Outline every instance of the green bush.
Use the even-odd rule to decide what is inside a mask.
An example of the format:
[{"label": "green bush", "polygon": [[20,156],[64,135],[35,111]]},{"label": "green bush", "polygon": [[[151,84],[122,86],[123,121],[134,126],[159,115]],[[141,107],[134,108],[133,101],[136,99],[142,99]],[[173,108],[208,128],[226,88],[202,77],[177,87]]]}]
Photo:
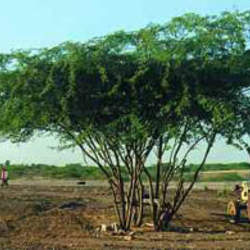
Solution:
[{"label": "green bush", "polygon": [[15,165],[11,165],[8,167],[9,175],[10,179],[22,178],[41,177],[47,178],[68,179],[104,179],[104,175],[102,173],[99,169],[99,168],[92,166],[83,166],[79,164],[69,164],[65,166],[58,166],[39,164],[33,164],[29,165],[17,164],[19,165],[13,164]]}]

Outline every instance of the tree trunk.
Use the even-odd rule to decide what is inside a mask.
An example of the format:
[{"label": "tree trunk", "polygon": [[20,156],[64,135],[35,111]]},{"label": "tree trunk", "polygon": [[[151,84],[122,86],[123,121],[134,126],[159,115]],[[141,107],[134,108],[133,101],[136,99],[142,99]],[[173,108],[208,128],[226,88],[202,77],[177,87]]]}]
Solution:
[{"label": "tree trunk", "polygon": [[137,189],[137,201],[138,203],[136,207],[137,211],[136,215],[135,226],[139,226],[138,227],[142,225],[143,215],[144,215],[143,212],[144,208],[143,207],[143,197],[144,189],[140,176],[139,178],[139,183]]},{"label": "tree trunk", "polygon": [[132,177],[131,184],[131,189],[129,193],[128,201],[127,205],[126,222],[125,231],[126,229],[126,231],[130,229],[131,222],[133,214],[133,210],[135,206],[135,198],[136,182],[136,174],[134,173]]},{"label": "tree trunk", "polygon": [[158,199],[159,197],[159,188],[160,184],[161,168],[162,163],[163,149],[163,137],[161,136],[159,140],[158,154],[157,158],[158,156],[157,168],[155,190],[155,198]]}]

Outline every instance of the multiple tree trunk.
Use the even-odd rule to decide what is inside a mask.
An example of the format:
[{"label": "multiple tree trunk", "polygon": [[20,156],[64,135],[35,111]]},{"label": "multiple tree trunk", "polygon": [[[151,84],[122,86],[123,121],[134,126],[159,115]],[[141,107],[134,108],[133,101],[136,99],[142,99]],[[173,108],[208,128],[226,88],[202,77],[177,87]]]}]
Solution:
[{"label": "multiple tree trunk", "polygon": [[[107,140],[100,135],[96,137],[89,136],[88,141],[85,137],[84,144],[79,142],[82,152],[98,165],[107,178],[114,198],[114,205],[120,227],[126,231],[130,230],[131,225],[137,226],[141,226],[145,215],[145,206],[149,205],[151,213],[152,220],[156,231],[163,230],[168,226],[174,215],[176,214],[190,192],[198,177],[200,171],[204,165],[207,157],[215,139],[215,132],[206,137],[207,143],[207,147],[202,160],[199,166],[194,173],[192,179],[185,185],[184,173],[187,167],[186,160],[188,155],[199,142],[203,140],[205,136],[198,137],[189,147],[184,155],[182,160],[178,162],[177,158],[183,143],[182,139],[183,135],[186,131],[184,130],[182,135],[172,144],[168,165],[163,163],[163,157],[169,142],[162,135],[159,139],[157,145],[151,141],[143,142],[144,148],[141,142],[136,145],[120,145],[111,140]],[[157,162],[156,166],[155,177],[150,173],[145,165],[146,158],[155,147],[156,149]],[[127,175],[129,180],[124,180]],[[147,181],[145,183],[145,176]]]}]

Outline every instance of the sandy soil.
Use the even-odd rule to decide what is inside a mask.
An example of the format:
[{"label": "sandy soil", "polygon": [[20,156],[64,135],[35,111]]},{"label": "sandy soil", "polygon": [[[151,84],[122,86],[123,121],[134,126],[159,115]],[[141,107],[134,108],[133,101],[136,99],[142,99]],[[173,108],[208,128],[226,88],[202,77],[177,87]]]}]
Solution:
[{"label": "sandy soil", "polygon": [[[135,233],[132,240],[126,241],[124,236],[116,236],[109,233],[96,233],[94,229],[102,223],[109,224],[115,221],[111,194],[108,187],[92,186],[78,186],[74,183],[60,186],[59,183],[52,185],[45,184],[41,185],[35,184],[26,185],[20,182],[13,183],[7,188],[0,189],[0,249],[118,249],[250,249],[250,225],[244,218],[240,224],[230,224],[225,215],[226,203],[233,197],[227,192],[212,190],[194,190],[179,213],[178,217],[174,219],[168,232],[154,232],[151,227],[133,228]],[[73,209],[65,208],[70,202],[77,205]]]}]

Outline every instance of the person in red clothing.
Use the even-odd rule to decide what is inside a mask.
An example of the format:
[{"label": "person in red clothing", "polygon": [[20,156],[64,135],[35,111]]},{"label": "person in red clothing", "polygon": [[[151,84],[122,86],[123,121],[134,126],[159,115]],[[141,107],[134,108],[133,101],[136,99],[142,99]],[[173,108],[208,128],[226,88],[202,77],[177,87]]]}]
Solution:
[{"label": "person in red clothing", "polygon": [[2,182],[1,186],[3,187],[4,186],[8,186],[8,172],[6,167],[4,166],[2,167],[1,178]]}]

